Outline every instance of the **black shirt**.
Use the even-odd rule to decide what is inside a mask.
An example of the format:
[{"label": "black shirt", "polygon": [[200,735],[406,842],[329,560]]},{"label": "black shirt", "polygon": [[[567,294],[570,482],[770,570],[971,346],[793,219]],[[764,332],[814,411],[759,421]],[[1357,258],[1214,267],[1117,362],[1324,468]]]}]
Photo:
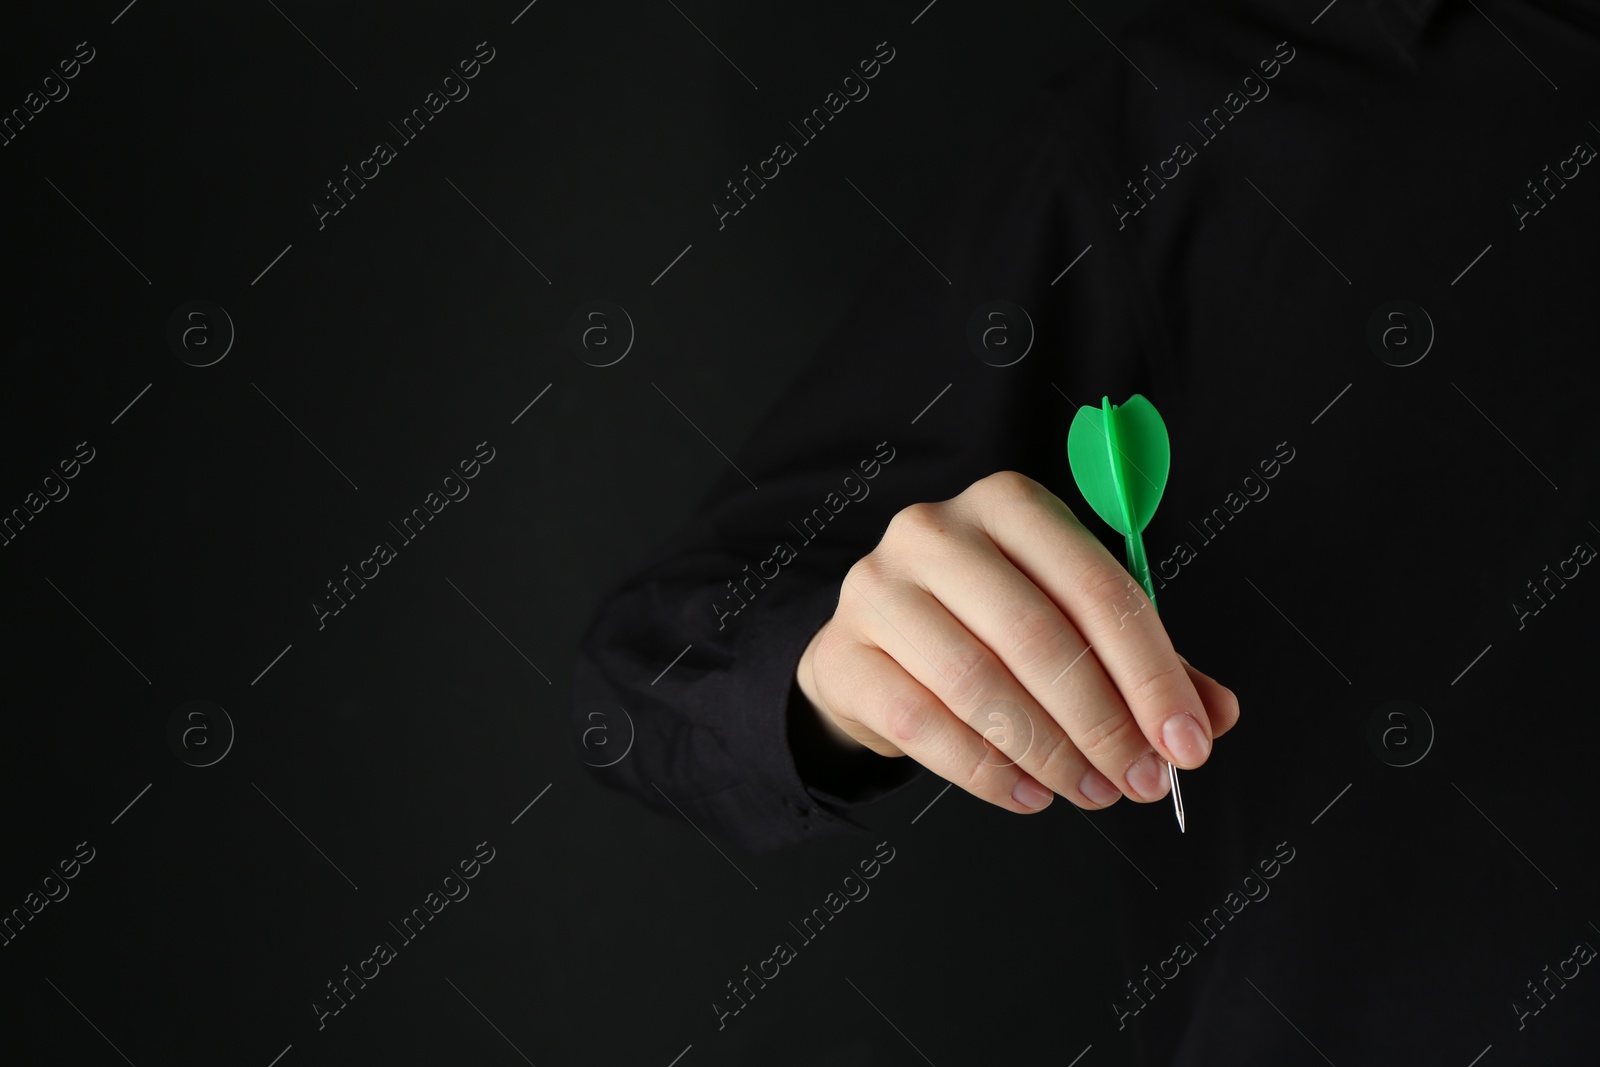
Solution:
[{"label": "black shirt", "polygon": [[598,773],[752,851],[863,830],[851,812],[927,774],[910,761],[869,756],[841,772],[809,768],[810,718],[790,714],[798,656],[833,610],[844,570],[873,547],[892,513],[916,501],[947,499],[994,470],[1018,469],[1054,489],[1122,559],[1122,540],[1090,515],[1067,470],[1066,429],[1078,405],[1143,393],[1163,412],[1174,448],[1168,490],[1146,535],[1164,623],[1180,653],[1239,693],[1243,719],[1201,770],[1183,774],[1190,833],[1178,836],[1169,805],[1122,802],[1092,817],[1127,857],[1096,873],[1125,879],[1124,972],[1106,979],[1101,1041],[1129,1039],[1155,1064],[1595,1062],[1600,898],[1590,764],[1600,733],[1594,678],[1600,517],[1594,402],[1600,123],[1600,4],[1379,2],[1167,5],[1118,34],[1102,60],[1052,81],[938,213],[922,223],[744,447],[691,522],[605,601],[587,634],[575,684],[577,716],[624,706],[638,729],[633,755]]}]

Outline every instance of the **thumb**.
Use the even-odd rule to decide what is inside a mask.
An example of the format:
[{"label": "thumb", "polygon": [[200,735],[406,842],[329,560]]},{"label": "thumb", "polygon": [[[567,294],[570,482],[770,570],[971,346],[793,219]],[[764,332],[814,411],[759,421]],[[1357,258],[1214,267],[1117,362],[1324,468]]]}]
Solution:
[{"label": "thumb", "polygon": [[1220,736],[1237,724],[1241,715],[1238,699],[1234,692],[1204,673],[1195,668],[1180,653],[1179,658],[1203,702],[1210,723],[1213,738]]}]

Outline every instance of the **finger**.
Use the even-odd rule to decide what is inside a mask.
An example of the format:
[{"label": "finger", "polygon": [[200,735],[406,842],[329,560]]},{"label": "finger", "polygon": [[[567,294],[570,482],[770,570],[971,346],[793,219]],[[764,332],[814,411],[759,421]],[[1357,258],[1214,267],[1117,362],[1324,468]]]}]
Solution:
[{"label": "finger", "polygon": [[840,682],[829,695],[830,708],[880,735],[887,743],[925,767],[977,797],[1012,812],[1031,813],[1047,807],[1055,794],[997,751],[985,738],[973,731],[883,649],[853,641],[832,653],[832,661],[825,665],[827,676]]},{"label": "finger", "polygon": [[963,722],[1007,762],[1018,763],[1024,772],[1081,807],[1095,809],[1114,803],[1122,794],[1118,786],[1080,751],[1059,724],[1029,693],[994,654],[922,586],[901,579],[873,580],[858,573],[842,590],[839,611],[848,613],[853,631],[888,654],[913,679],[941,703],[956,721]]},{"label": "finger", "polygon": [[1063,502],[1038,483],[1012,471],[989,477],[958,498],[1010,560],[1058,605],[1086,641],[1121,694],[1155,756],[1147,753],[1129,773],[1135,777],[1165,775],[1160,758],[1184,768],[1198,767],[1209,755],[1212,737],[1210,722],[1202,701],[1147,596],[1104,546],[1084,528]]},{"label": "finger", "polygon": [[[1091,800],[1105,802],[1097,787],[1102,779],[1136,800],[1149,801],[1163,798],[1169,787],[1165,768],[1145,768],[1129,781],[1126,774],[1151,748],[1119,692],[1061,609],[1007,558],[980,527],[954,521],[943,526],[937,537],[903,538],[899,548],[911,578],[997,659],[999,676],[988,681],[988,696],[1042,712],[1033,746],[1017,759],[1029,773],[1066,796],[1078,791]],[[921,641],[948,649],[960,636],[927,624]],[[1011,756],[1014,749],[997,742],[999,748]],[[903,633],[914,645],[920,638]],[[1007,682],[1021,688],[1018,695]]]},{"label": "finger", "polygon": [[1232,691],[1203,672],[1196,669],[1180,654],[1180,658],[1203,701],[1212,727],[1213,737],[1221,736],[1238,723],[1241,714],[1238,698]]}]

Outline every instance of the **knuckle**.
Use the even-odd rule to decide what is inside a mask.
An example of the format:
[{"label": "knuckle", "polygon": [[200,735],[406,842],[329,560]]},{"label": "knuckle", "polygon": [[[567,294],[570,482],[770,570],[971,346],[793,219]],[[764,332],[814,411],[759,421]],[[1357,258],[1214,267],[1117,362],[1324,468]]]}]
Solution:
[{"label": "knuckle", "polygon": [[1181,663],[1174,657],[1170,657],[1170,662],[1163,666],[1150,666],[1138,672],[1137,679],[1125,694],[1130,704],[1156,704],[1165,703],[1191,685]]},{"label": "knuckle", "polygon": [[1030,750],[1037,727],[1032,713],[1026,708],[1006,699],[988,701],[966,716],[968,725],[1002,754],[1004,760],[996,761],[1014,763],[1023,759]]},{"label": "knuckle", "polygon": [[[1061,732],[1051,731],[1037,739],[1032,751],[1034,759],[1030,772],[1039,780],[1047,785],[1054,783],[1076,785],[1080,763],[1082,755],[1071,739]],[[1070,794],[1072,790],[1057,789],[1065,795]]]},{"label": "knuckle", "polygon": [[925,732],[934,720],[935,710],[929,702],[918,694],[907,692],[899,692],[889,698],[882,710],[884,725],[890,739],[897,743],[914,741]]},{"label": "knuckle", "polygon": [[965,706],[982,699],[994,679],[993,656],[975,641],[966,643],[942,656],[934,665],[944,687],[948,703]]},{"label": "knuckle", "polygon": [[840,626],[831,621],[823,626],[816,636],[811,651],[812,667],[816,677],[832,679],[842,675],[844,667],[844,659],[843,654],[846,650],[847,639]]},{"label": "knuckle", "polygon": [[1052,607],[1031,607],[1017,610],[1006,624],[1002,645],[1006,660],[1023,669],[1043,659],[1059,649],[1066,632],[1065,623],[1059,612]]},{"label": "knuckle", "polygon": [[984,759],[982,754],[977,754],[971,758],[963,760],[964,771],[949,779],[974,796],[1005,807],[1006,791],[999,787],[994,766]]},{"label": "knuckle", "polygon": [[998,791],[987,787],[984,780],[987,776],[985,765],[980,761],[973,765],[957,784],[967,792],[979,798],[1003,807],[1005,804]]},{"label": "knuckle", "polygon": [[880,601],[885,590],[892,578],[891,568],[878,552],[874,551],[856,561],[847,571],[841,584],[839,605],[835,615],[848,614],[858,627],[861,618],[871,616],[873,610],[869,605]]},{"label": "knuckle", "polygon": [[997,502],[1008,502],[1031,498],[1039,484],[1029,477],[1014,470],[1001,470],[990,474],[972,484],[967,491],[976,498],[983,498]]},{"label": "knuckle", "polygon": [[1074,586],[1082,604],[1097,606],[1104,604],[1113,611],[1129,595],[1132,586],[1137,585],[1124,569],[1113,564],[1097,564],[1091,566],[1079,575]]},{"label": "knuckle", "polygon": [[915,544],[943,533],[945,524],[938,505],[928,502],[918,502],[901,509],[892,516],[886,528],[884,540],[902,546],[908,542]]},{"label": "knuckle", "polygon": [[819,631],[811,650],[811,684],[814,691],[817,709],[835,719],[858,719],[857,710],[859,687],[857,683],[864,670],[870,670],[870,666],[861,657],[862,646],[831,620]]},{"label": "knuckle", "polygon": [[848,568],[844,580],[845,588],[870,586],[876,583],[881,576],[883,567],[881,559],[873,552],[860,558]]},{"label": "knuckle", "polygon": [[1100,768],[1115,767],[1117,774],[1108,776],[1114,781],[1120,780],[1121,766],[1117,756],[1130,754],[1149,746],[1138,723],[1130,714],[1118,709],[1074,738],[1075,745],[1089,760]]}]

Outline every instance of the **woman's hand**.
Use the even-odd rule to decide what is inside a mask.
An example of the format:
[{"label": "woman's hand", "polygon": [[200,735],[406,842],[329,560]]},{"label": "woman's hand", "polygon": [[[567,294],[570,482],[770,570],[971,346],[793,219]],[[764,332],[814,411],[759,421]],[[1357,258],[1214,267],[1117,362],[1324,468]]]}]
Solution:
[{"label": "woman's hand", "polygon": [[852,566],[842,585],[837,611],[808,644],[797,667],[796,682],[839,746],[911,758],[976,796],[1014,812],[1040,811],[1057,792],[1083,808],[1101,808],[1126,795],[1141,803],[1159,800],[1169,791],[1165,759],[1180,768],[1197,768],[1240,715],[1235,694],[1179,657],[1145,592],[1059,498],[1025,475],[1004,470],[984,478],[950,501],[914,504],[895,514],[878,546]]}]

